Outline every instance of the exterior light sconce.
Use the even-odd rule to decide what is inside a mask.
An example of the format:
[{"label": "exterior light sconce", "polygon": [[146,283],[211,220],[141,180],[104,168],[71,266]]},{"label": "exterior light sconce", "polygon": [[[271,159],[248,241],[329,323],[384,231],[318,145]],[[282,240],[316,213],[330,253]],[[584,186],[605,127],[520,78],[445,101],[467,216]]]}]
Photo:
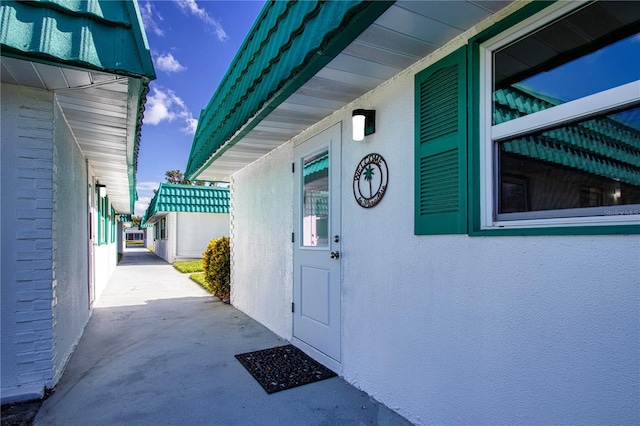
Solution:
[{"label": "exterior light sconce", "polygon": [[621,198],[621,189],[622,188],[618,187],[614,189],[613,195],[614,199],[618,200],[619,199]]},{"label": "exterior light sconce", "polygon": [[105,198],[107,194],[106,191],[106,185],[102,184],[96,183],[95,187],[98,192],[100,197],[103,198]]},{"label": "exterior light sconce", "polygon": [[355,141],[362,141],[365,136],[375,133],[375,110],[355,109],[352,115],[353,139]]}]

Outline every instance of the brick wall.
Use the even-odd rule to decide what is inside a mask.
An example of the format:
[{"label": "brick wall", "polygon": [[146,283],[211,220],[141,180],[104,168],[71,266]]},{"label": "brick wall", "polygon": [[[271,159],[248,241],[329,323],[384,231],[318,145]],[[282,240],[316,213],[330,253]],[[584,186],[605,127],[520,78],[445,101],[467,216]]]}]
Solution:
[{"label": "brick wall", "polygon": [[2,299],[2,383],[3,393],[11,394],[10,388],[34,389],[52,385],[52,281],[53,155],[53,123],[52,94],[44,91],[2,84]]}]

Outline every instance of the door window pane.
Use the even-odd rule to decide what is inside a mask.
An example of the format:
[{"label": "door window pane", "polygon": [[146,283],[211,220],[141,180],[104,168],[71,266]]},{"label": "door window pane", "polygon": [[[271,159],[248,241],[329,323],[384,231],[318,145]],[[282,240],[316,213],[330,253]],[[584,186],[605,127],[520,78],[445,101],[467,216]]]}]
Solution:
[{"label": "door window pane", "polygon": [[308,247],[328,247],[329,203],[329,153],[328,149],[316,154],[303,158],[303,176],[302,212],[303,219],[302,224],[302,245]]}]

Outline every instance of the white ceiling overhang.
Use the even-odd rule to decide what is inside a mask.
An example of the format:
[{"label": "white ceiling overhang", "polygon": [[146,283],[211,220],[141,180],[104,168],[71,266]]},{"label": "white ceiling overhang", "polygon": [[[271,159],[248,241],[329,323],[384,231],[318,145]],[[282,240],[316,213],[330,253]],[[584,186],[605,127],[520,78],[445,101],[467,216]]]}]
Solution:
[{"label": "white ceiling overhang", "polygon": [[[208,180],[229,180],[230,175],[281,145],[317,122],[388,80],[422,58],[442,47],[454,38],[508,5],[512,1],[397,1],[329,63],[274,109],[239,140],[207,166],[198,171],[197,179]],[[244,133],[242,128],[237,133]]]},{"label": "white ceiling overhang", "polygon": [[135,196],[136,136],[140,96],[143,90],[141,80],[112,74],[50,65],[2,56],[2,82],[52,91],[61,110],[81,151],[87,159],[99,183],[106,185],[109,199],[117,213],[130,213]]}]

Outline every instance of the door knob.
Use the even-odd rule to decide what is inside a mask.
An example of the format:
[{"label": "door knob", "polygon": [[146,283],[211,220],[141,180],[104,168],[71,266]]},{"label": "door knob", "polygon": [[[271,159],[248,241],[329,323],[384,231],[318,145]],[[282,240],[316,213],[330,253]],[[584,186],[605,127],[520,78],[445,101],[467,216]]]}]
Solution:
[{"label": "door knob", "polygon": [[340,255],[339,251],[332,251],[330,254],[330,258],[335,259],[339,259]]}]

